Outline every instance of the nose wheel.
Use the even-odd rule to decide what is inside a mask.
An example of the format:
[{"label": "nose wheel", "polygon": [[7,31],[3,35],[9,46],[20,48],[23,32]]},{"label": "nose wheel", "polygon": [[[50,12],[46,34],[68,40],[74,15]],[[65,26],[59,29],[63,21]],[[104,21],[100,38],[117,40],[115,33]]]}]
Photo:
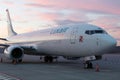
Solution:
[{"label": "nose wheel", "polygon": [[87,69],[93,69],[93,65],[92,62],[88,61],[87,60],[84,64],[84,68]]}]

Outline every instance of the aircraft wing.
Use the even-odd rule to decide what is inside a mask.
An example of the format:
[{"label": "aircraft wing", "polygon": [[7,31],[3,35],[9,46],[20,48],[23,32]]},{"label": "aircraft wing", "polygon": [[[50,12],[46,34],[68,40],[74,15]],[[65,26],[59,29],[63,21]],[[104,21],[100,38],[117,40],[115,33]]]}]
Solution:
[{"label": "aircraft wing", "polygon": [[10,45],[6,44],[0,44],[1,47],[8,47]]},{"label": "aircraft wing", "polygon": [[8,40],[4,38],[0,38],[0,40],[5,41],[6,41]]},{"label": "aircraft wing", "polygon": [[4,38],[0,38],[0,53],[4,53],[4,50],[9,47],[13,46],[17,46],[16,45],[22,48],[23,50],[24,48],[25,53],[32,53],[36,52],[36,48],[35,50],[34,45],[32,45],[32,44],[28,46],[29,45],[23,45],[11,44],[7,44],[5,43],[9,41],[8,40]]},{"label": "aircraft wing", "polygon": [[37,51],[34,46],[34,44],[30,43],[29,42],[29,46],[24,44],[7,44],[5,43],[9,41],[8,40],[4,38],[0,38],[0,53],[4,53],[4,50],[7,49],[7,48],[12,46],[13,48],[13,46],[16,47],[14,46],[21,47],[23,50],[24,48],[24,53],[26,54],[30,54],[29,55],[34,53],[34,55]]},{"label": "aircraft wing", "polygon": [[8,44],[5,44],[8,40],[4,38],[0,38],[0,47],[5,48],[9,46]]},{"label": "aircraft wing", "polygon": [[[22,48],[23,50],[24,48],[24,52],[25,54],[29,54],[29,55],[37,52],[37,51],[34,46],[30,45],[31,46],[21,45],[17,45],[17,46]],[[0,44],[0,53],[4,53],[4,50],[8,48],[9,47],[13,46],[16,47],[16,44],[10,45],[4,44]]]}]

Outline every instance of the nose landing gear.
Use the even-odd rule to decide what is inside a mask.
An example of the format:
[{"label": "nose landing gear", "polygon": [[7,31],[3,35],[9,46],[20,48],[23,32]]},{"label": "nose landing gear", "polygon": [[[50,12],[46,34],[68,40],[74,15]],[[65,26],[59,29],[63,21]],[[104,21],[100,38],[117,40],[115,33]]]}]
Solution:
[{"label": "nose landing gear", "polygon": [[84,68],[87,69],[93,69],[93,65],[92,62],[88,61],[87,60],[84,64]]}]

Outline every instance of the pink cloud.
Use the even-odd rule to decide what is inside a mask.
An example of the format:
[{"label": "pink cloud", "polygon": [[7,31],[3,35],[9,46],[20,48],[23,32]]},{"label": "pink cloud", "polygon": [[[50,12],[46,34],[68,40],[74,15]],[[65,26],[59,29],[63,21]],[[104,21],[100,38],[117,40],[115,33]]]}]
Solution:
[{"label": "pink cloud", "polygon": [[118,24],[119,22],[120,24],[120,20],[119,16],[102,16],[98,18],[91,23],[102,26],[104,28],[109,29],[115,27],[113,28],[117,28],[120,27]]},{"label": "pink cloud", "polygon": [[49,13],[39,13],[39,17],[41,20],[45,20],[52,21],[60,18],[60,15],[59,14]]},{"label": "pink cloud", "polygon": [[74,12],[74,13],[67,15],[67,17],[66,18],[73,21],[88,21],[89,19],[86,15],[85,13],[79,12]]},{"label": "pink cloud", "polygon": [[37,10],[28,10],[27,9],[26,14],[29,14],[27,15],[26,16],[30,15],[29,16],[34,18],[31,18],[35,20],[36,18],[36,20],[49,21],[56,22],[54,21],[59,21],[64,20],[62,21],[69,20],[75,22],[86,22],[91,21],[89,19],[84,12],[78,12],[80,11],[75,12],[77,11],[73,12],[69,13],[69,11],[66,15],[66,13],[64,14],[63,12],[62,14],[60,10],[60,13],[58,9],[58,12],[56,11],[51,12],[53,11],[50,12],[44,12],[43,10],[43,13],[40,9],[39,11]]},{"label": "pink cloud", "polygon": [[3,1],[2,3],[8,6],[14,6],[14,2],[8,1]]},{"label": "pink cloud", "polygon": [[[62,16],[57,13],[43,13],[42,15],[40,11],[40,17],[42,17],[45,21],[45,19],[48,20],[52,20],[61,19],[61,17],[65,18],[62,20],[66,20],[69,19],[73,21],[87,21],[89,20],[87,16],[86,15],[88,11],[89,14],[89,10],[91,12],[100,13],[98,12],[103,13],[116,14],[120,14],[120,11],[118,6],[120,6],[118,3],[120,2],[120,1],[116,0],[118,1],[108,0],[33,0],[35,1],[31,0],[26,0],[30,2],[26,4],[26,6],[31,7],[36,7],[40,8],[42,7],[47,9],[50,10],[50,8],[53,9],[55,9],[55,11],[58,10],[63,10],[65,9],[70,10],[70,9],[76,12],[72,13],[74,14],[66,15],[67,16],[62,15]],[[87,11],[87,12],[81,13],[81,10]],[[100,23],[99,21],[99,26],[101,22],[102,24],[102,20]],[[110,18],[111,22],[114,22],[111,20]]]},{"label": "pink cloud", "polygon": [[26,5],[37,7],[45,7],[43,6],[47,7],[48,5],[48,8],[61,9],[66,9],[79,10],[83,10],[95,12],[109,13],[112,14],[120,14],[120,10],[119,9],[120,5],[117,3],[120,3],[120,2],[119,0],[115,1],[111,0],[34,0],[34,2],[31,0],[33,2],[29,4]]}]

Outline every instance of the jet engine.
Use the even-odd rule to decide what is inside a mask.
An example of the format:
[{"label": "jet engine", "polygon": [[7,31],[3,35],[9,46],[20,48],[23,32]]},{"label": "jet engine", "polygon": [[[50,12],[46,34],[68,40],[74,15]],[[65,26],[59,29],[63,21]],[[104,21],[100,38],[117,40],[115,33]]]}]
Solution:
[{"label": "jet engine", "polygon": [[14,46],[10,46],[4,50],[4,53],[7,58],[12,59],[22,59],[24,55],[24,51],[20,46],[12,45]]}]

